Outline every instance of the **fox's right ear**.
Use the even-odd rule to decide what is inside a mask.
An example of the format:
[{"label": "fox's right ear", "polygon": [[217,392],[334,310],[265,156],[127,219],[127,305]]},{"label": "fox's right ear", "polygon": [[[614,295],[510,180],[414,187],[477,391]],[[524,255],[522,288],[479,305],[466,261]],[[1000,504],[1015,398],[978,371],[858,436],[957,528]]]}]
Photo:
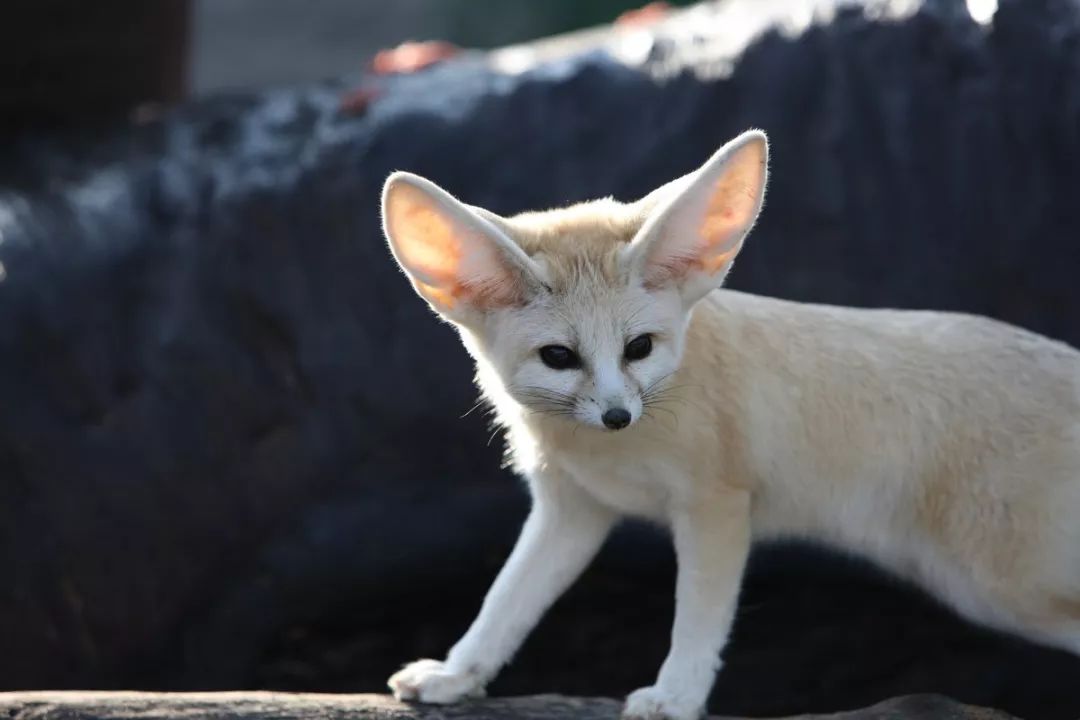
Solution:
[{"label": "fox's right ear", "polygon": [[646,213],[646,219],[628,249],[636,270],[647,287],[672,286],[678,288],[687,303],[694,303],[722,282],[758,216],[763,203],[768,174],[768,143],[764,132],[752,130],[743,133],[723,146],[697,170],[662,187],[639,202],[640,211]]},{"label": "fox's right ear", "polygon": [[541,283],[539,269],[523,250],[491,222],[430,181],[410,173],[395,172],[386,180],[382,195],[383,229],[394,257],[410,279],[415,289],[440,314],[449,320],[467,324],[489,310],[524,304],[533,290]]}]

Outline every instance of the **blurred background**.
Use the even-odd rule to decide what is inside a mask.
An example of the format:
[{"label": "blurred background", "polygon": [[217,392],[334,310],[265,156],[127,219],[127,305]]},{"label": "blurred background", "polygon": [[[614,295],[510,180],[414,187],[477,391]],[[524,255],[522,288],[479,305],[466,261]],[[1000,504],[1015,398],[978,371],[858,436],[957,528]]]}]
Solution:
[{"label": "blurred background", "polygon": [[[302,0],[160,0],[149,4],[138,0],[111,0],[91,9],[72,2],[12,0],[5,9],[5,21],[0,31],[0,70],[4,95],[0,100],[3,121],[27,124],[129,111],[147,102],[170,102],[215,93],[300,85],[357,73],[378,50],[417,40],[443,40],[468,48],[491,48],[607,23],[621,14],[642,5],[631,0],[553,0],[549,2],[519,0],[491,3],[462,0],[402,0],[393,3],[370,0],[319,0],[317,7]],[[675,0],[670,7],[686,5],[689,0]]]},{"label": "blurred background", "polygon": [[[628,201],[693,168],[736,133],[759,126],[771,135],[773,166],[768,206],[729,283],[735,288],[801,301],[978,312],[1080,345],[1080,62],[1080,5],[1074,0],[727,0],[651,4],[609,0],[101,0],[8,0],[0,10],[0,690],[88,688],[383,692],[390,672],[416,657],[440,657],[466,628],[515,538],[529,503],[521,483],[500,465],[503,447],[476,403],[470,363],[453,332],[434,318],[390,261],[378,223],[378,190],[389,171],[406,169],[429,177],[466,201],[505,214],[609,195]],[[762,718],[853,709],[909,693],[936,693],[1036,720],[1080,718],[1080,659],[966,623],[918,590],[856,559],[794,542],[756,548],[711,711]],[[490,689],[496,695],[554,692],[617,697],[651,682],[668,646],[675,566],[666,536],[633,522],[622,528]]]},{"label": "blurred background", "polygon": [[[390,3],[323,0],[315,13],[303,0],[198,0],[192,4],[190,88],[196,94],[219,90],[311,82],[356,71],[364,59],[371,57],[376,51],[408,41],[440,39],[468,48],[492,48],[608,23],[619,15],[643,5],[632,0],[555,0],[551,3],[522,0],[488,3],[465,0],[406,0]],[[677,0],[669,4],[674,7],[688,4],[688,0]]]}]

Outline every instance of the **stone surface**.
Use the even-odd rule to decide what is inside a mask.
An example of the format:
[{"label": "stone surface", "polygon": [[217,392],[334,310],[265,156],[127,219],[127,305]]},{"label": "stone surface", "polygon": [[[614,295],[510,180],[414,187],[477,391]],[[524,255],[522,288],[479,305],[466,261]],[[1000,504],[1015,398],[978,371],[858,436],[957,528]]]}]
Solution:
[{"label": "stone surface", "polygon": [[[168,720],[172,718],[230,720],[298,720],[316,717],[328,720],[449,720],[456,718],[475,720],[618,720],[620,703],[609,699],[568,697],[553,695],[486,699],[448,706],[407,705],[381,695],[330,695],[251,692],[170,694],[130,693],[0,693],[0,713],[13,720]],[[1002,712],[964,705],[936,696],[908,696],[887,701],[865,709],[813,717],[822,720],[1010,720],[1011,716]],[[807,714],[785,720],[812,720]],[[706,720],[737,720],[710,715]]]},{"label": "stone surface", "polygon": [[[909,16],[876,18],[851,7],[805,26],[807,4],[747,1],[724,22],[698,25],[707,37],[693,53],[659,39],[634,67],[595,52],[506,76],[475,55],[415,76],[381,79],[382,96],[364,115],[341,114],[337,101],[355,78],[301,90],[217,98],[181,107],[159,121],[62,137],[5,137],[0,162],[0,643],[0,687],[10,688],[280,689],[377,692],[399,663],[443,653],[468,622],[511,544],[527,504],[519,484],[499,467],[501,448],[480,410],[461,418],[475,401],[469,362],[450,329],[436,322],[392,265],[379,233],[376,206],[380,183],[393,168],[426,174],[469,202],[507,213],[608,194],[629,199],[696,165],[722,142],[748,126],[764,127],[774,140],[773,182],[764,216],[731,278],[733,287],[802,300],[976,311],[1080,344],[1080,204],[1080,73],[1073,50],[1080,37],[1077,5],[1063,0],[1004,0],[992,27],[974,24],[961,2],[929,1]],[[727,662],[712,698],[713,712],[761,716],[862,707],[895,695],[932,691],[1036,720],[1080,718],[1079,659],[970,626],[919,593],[856,562],[801,546],[759,550],[753,560]],[[631,526],[618,534],[495,684],[494,695],[546,692],[617,697],[650,681],[666,650],[671,612],[672,558],[664,537]]]}]

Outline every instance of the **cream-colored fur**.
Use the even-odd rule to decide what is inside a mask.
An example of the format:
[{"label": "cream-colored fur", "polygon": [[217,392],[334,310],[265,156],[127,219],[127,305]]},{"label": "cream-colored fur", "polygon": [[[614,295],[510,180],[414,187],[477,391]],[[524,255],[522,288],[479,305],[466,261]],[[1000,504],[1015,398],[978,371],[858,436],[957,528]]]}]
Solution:
[{"label": "cream-colored fur", "polygon": [[[801,536],[864,555],[923,586],[970,619],[1080,654],[1080,353],[1062,344],[989,319],[947,313],[868,310],[801,304],[717,289],[757,216],[766,184],[766,138],[750,131],[725,146],[700,169],[631,205],[602,201],[507,219],[461,204],[426,180],[402,173],[390,177],[384,195],[384,221],[392,250],[422,296],[459,330],[478,367],[478,382],[506,428],[514,465],[527,479],[535,502],[517,546],[496,580],[473,625],[443,661],[425,660],[407,666],[389,680],[397,697],[439,703],[481,693],[555,599],[584,569],[619,516],[641,516],[671,528],[680,567],[671,648],[654,685],[629,695],[624,714],[636,718],[693,718],[703,709],[731,626],[744,564],[753,538]],[[582,360],[580,369],[546,368],[536,351],[552,343],[574,349]],[[645,332],[654,339],[651,355],[632,362],[622,358],[626,341]],[[618,432],[606,430],[600,416],[614,405],[629,410],[633,422]]]}]

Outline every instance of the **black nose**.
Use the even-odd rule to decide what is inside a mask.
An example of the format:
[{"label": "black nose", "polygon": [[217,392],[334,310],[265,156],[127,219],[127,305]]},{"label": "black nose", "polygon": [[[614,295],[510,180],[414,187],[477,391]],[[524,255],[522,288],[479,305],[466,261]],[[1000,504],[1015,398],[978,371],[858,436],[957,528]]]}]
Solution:
[{"label": "black nose", "polygon": [[629,425],[631,420],[631,416],[629,412],[622,408],[613,408],[606,411],[602,414],[602,421],[607,428],[615,430],[621,429]]}]

